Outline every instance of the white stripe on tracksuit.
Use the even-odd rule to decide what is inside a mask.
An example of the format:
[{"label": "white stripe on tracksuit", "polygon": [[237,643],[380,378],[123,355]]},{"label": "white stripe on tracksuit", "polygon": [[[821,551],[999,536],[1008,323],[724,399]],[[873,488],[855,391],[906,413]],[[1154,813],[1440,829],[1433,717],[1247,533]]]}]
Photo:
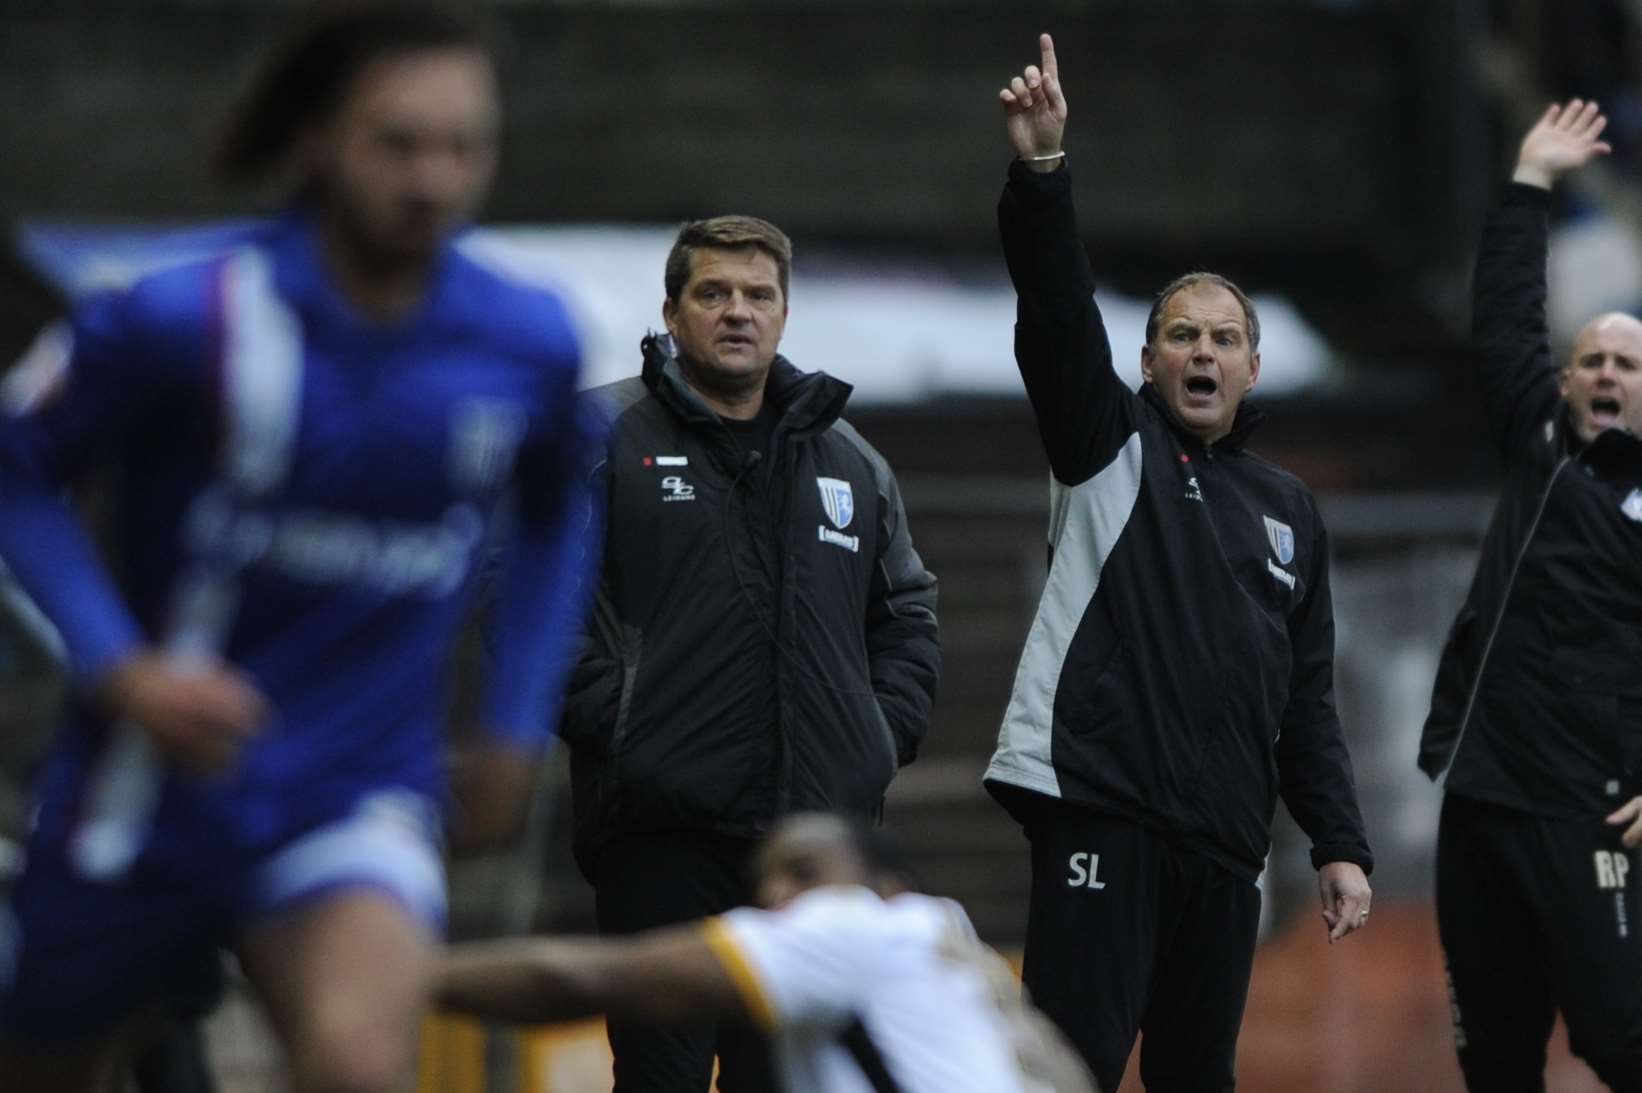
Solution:
[{"label": "white stripe on tracksuit", "polygon": [[1049,576],[1023,650],[995,752],[984,777],[1059,798],[1061,793],[1051,754],[1053,712],[1056,692],[1069,647],[1098,587],[1103,568],[1132,515],[1141,487],[1143,454],[1141,433],[1133,432],[1111,463],[1087,481],[1071,488],[1052,479],[1049,542],[1053,552]]},{"label": "white stripe on tracksuit", "polygon": [[[265,495],[284,481],[291,460],[300,409],[303,351],[300,321],[274,290],[271,267],[265,254],[249,248],[227,258],[222,273],[222,465],[220,481],[200,496],[225,495],[238,505]],[[146,843],[164,779],[164,764],[146,731],[132,722],[115,725],[112,740],[90,774],[85,814],[73,834],[69,851],[76,870],[90,879],[115,880],[127,872]],[[182,667],[209,662],[227,641],[239,598],[239,577],[231,559],[191,558],[186,561],[171,593],[171,614],[163,640],[165,651]]]}]

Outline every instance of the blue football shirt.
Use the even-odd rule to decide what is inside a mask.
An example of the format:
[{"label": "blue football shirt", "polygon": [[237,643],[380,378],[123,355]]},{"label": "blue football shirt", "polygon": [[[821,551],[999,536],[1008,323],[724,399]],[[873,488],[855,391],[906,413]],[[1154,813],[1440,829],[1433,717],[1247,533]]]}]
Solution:
[{"label": "blue football shirt", "polygon": [[[167,647],[179,656],[216,652],[249,674],[270,700],[275,716],[232,772],[203,780],[161,767],[146,804],[116,803],[136,766],[117,727],[83,707],[60,736],[42,780],[36,848],[65,848],[110,800],[140,816],[140,851],[146,861],[197,868],[223,854],[257,853],[341,812],[368,790],[393,786],[437,796],[447,662],[487,549],[501,554],[493,666],[483,712],[486,725],[522,749],[542,744],[551,731],[597,567],[598,500],[587,484],[597,427],[577,415],[578,347],[561,301],[486,270],[451,244],[438,256],[423,305],[403,321],[384,326],[355,312],[327,279],[313,222],[298,213],[271,223],[227,256],[163,271],[86,306],[75,316],[66,370],[0,417],[0,556],[64,636],[74,678],[85,687],[143,643]],[[63,487],[94,466],[116,473],[116,581],[61,498]]]}]

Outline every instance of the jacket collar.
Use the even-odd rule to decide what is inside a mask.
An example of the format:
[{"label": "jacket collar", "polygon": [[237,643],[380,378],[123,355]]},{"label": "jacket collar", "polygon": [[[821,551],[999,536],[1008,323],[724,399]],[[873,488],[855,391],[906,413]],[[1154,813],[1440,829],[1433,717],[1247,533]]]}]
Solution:
[{"label": "jacket collar", "polygon": [[1581,441],[1574,430],[1569,409],[1564,402],[1560,419],[1560,426],[1567,451],[1573,456],[1583,458],[1586,462],[1611,467],[1636,467],[1642,464],[1642,437],[1614,427],[1604,430],[1588,444]]},{"label": "jacket collar", "polygon": [[1157,391],[1154,384],[1147,382],[1141,385],[1140,396],[1159,412],[1179,440],[1185,445],[1201,449],[1206,447],[1217,452],[1235,452],[1243,450],[1250,435],[1266,418],[1265,412],[1245,398],[1238,406],[1231,429],[1227,435],[1207,446],[1199,438],[1184,427],[1172,409]]},{"label": "jacket collar", "polygon": [[[804,434],[821,431],[829,427],[840,417],[852,391],[852,386],[824,372],[803,372],[781,355],[776,355],[766,382],[766,398],[772,401],[780,414],[780,427],[787,432]],[[706,425],[718,423],[717,415],[688,384],[680,366],[676,343],[670,335],[651,332],[641,342],[643,383],[670,409],[688,423]]]}]

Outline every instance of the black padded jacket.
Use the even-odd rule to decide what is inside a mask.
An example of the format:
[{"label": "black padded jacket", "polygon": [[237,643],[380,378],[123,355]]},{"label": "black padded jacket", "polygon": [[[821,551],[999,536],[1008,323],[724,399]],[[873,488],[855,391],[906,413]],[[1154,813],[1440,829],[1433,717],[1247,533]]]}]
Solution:
[{"label": "black padded jacket", "polygon": [[670,337],[646,337],[642,374],[588,393],[610,425],[602,475],[609,505],[603,570],[584,654],[573,676],[561,733],[571,746],[575,848],[583,869],[591,872],[603,841],[620,833],[689,829],[752,838],[788,811],[822,809],[872,818],[897,767],[913,760],[927,728],[940,668],[935,581],[913,548],[897,483],[885,460],[840,416],[851,387],[823,372],[804,373],[777,356],[765,391],[779,411],[767,458],[753,459],[682,377]]}]

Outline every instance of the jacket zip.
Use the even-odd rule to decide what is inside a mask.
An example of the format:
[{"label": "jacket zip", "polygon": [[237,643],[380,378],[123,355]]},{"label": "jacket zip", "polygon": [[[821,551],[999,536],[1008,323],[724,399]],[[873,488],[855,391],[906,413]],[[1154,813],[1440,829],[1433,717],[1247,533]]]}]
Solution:
[{"label": "jacket zip", "polygon": [[[774,622],[777,643],[775,652],[777,761],[775,795],[776,815],[784,815],[790,810],[793,764],[793,745],[788,731],[786,715],[786,688],[781,685],[782,678],[790,669],[786,647],[788,598],[797,591],[789,588],[790,577],[797,569],[787,552],[792,541],[791,529],[787,525],[793,495],[799,487],[795,476],[788,474],[789,455],[796,462],[792,437],[778,421],[770,445],[774,461],[770,482],[778,473],[786,484],[779,497],[779,512],[771,512],[774,534],[775,596],[776,616]],[[770,495],[767,490],[765,505],[768,512]]]},{"label": "jacket zip", "polygon": [[1514,561],[1507,583],[1500,597],[1500,604],[1483,650],[1471,687],[1455,741],[1445,768],[1445,774],[1451,771],[1463,742],[1497,634],[1509,605],[1509,600],[1522,563],[1537,531],[1552,492],[1561,473],[1577,457],[1565,454],[1555,467],[1548,481],[1527,533]]},{"label": "jacket zip", "polygon": [[[775,815],[785,814],[790,796],[790,746],[786,737],[782,685],[783,659],[786,655],[783,642],[787,567],[784,556],[788,539],[782,524],[792,489],[790,483],[780,491],[781,513],[772,519],[772,501],[777,496],[776,485],[778,479],[785,482],[784,464],[788,440],[782,435],[785,423],[778,421],[772,431],[769,450],[757,461],[747,460],[735,471],[725,498],[724,518],[727,527],[737,495],[744,485],[749,494],[742,502],[745,513],[757,505],[757,519],[773,526],[772,559],[773,618],[764,620],[761,606],[752,598],[738,575],[739,590],[772,642],[776,720],[776,744],[774,797]],[[740,447],[730,438],[731,449],[740,455]],[[728,430],[719,424],[719,428],[728,438]]]}]

